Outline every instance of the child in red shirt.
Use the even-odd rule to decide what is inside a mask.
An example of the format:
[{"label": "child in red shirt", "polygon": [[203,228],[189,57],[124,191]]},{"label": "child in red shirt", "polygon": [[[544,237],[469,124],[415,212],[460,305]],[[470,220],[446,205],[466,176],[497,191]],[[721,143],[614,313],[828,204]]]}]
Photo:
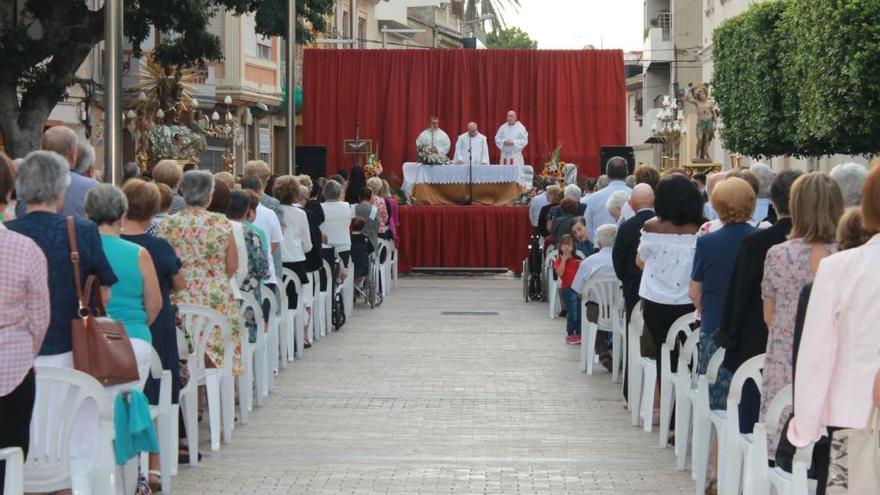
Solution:
[{"label": "child in red shirt", "polygon": [[561,283],[561,297],[566,307],[566,328],[567,332],[566,343],[573,345],[580,344],[581,339],[580,335],[581,323],[580,295],[570,287],[578,270],[581,260],[576,253],[574,238],[570,235],[563,235],[559,245],[559,254],[553,262],[553,268]]}]

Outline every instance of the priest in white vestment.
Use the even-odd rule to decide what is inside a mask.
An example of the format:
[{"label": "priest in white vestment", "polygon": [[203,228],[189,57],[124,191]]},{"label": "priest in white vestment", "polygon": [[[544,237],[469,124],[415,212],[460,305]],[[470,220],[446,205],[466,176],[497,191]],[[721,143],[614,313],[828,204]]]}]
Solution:
[{"label": "priest in white vestment", "polygon": [[468,132],[459,136],[456,145],[454,160],[456,164],[489,165],[490,161],[489,154],[489,146],[486,136],[478,132],[478,127],[476,123],[472,122],[468,124]]},{"label": "priest in white vestment", "polygon": [[433,115],[429,121],[429,127],[420,134],[417,139],[416,146],[421,147],[427,145],[433,146],[441,156],[448,157],[451,146],[451,141],[449,137],[439,126],[439,118]]},{"label": "priest in white vestment", "polygon": [[501,165],[525,165],[522,151],[528,144],[528,133],[524,125],[517,120],[517,114],[512,110],[507,113],[507,122],[501,125],[495,137],[495,142],[501,153]]}]

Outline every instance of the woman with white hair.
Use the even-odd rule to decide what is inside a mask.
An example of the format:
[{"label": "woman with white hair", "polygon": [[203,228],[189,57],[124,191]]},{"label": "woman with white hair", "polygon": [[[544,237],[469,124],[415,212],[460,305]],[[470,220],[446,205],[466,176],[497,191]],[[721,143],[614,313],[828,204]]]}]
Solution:
[{"label": "woman with white hair", "polygon": [[156,319],[162,307],[162,296],[152,257],[146,249],[120,237],[128,208],[127,199],[121,190],[110,184],[100,184],[86,194],[84,207],[87,217],[98,226],[104,253],[118,279],[111,287],[111,295],[106,308],[109,316],[123,324],[130,338],[137,363],[141,389],[146,382],[152,353],[152,337],[150,326]]},{"label": "woman with white hair", "polygon": [[868,173],[867,168],[855,162],[848,162],[836,166],[830,171],[830,175],[838,184],[842,192],[845,206],[848,207],[861,205],[862,199],[862,188]]},{"label": "woman with white hair", "polygon": [[566,186],[563,191],[563,198],[570,198],[578,202],[579,206],[577,208],[576,215],[583,216],[586,210],[587,206],[586,204],[580,202],[582,197],[582,191],[580,187],[573,183]]},{"label": "woman with white hair", "polygon": [[624,207],[629,200],[631,194],[627,191],[623,190],[613,192],[606,203],[606,207],[613,218],[618,223],[622,221],[622,214]]},{"label": "woman with white hair", "polygon": [[756,163],[749,168],[749,171],[758,179],[759,187],[755,209],[752,220],[757,223],[767,221],[774,224],[776,220],[776,214],[771,210],[770,193],[770,189],[774,178],[774,174],[770,166],[763,163]]},{"label": "woman with white hair", "polygon": [[321,205],[324,213],[324,223],[320,226],[322,233],[326,236],[327,242],[347,263],[351,245],[350,233],[351,211],[351,206],[342,199],[344,190],[340,183],[334,180],[328,180],[322,190],[324,201]]},{"label": "woman with white hair", "polygon": [[[234,346],[232,373],[237,376],[241,373],[240,354],[240,325],[237,305],[233,296],[230,277],[237,272],[239,260],[230,222],[224,215],[208,211],[207,207],[211,202],[214,189],[214,178],[209,171],[190,170],[184,174],[180,184],[180,191],[187,205],[184,210],[163,220],[159,228],[158,235],[166,239],[173,247],[182,263],[182,270],[186,283],[186,288],[172,296],[172,302],[207,306],[223,314],[229,322]],[[207,350],[207,358],[218,368],[223,366],[225,344],[219,330],[212,332]]]}]

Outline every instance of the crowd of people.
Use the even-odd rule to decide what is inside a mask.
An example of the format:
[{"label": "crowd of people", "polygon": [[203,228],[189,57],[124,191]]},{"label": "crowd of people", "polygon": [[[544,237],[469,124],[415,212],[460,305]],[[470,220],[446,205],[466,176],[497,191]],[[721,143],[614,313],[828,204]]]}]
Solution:
[{"label": "crowd of people", "polygon": [[[256,342],[256,318],[268,319],[268,314],[240,313],[241,293],[249,293],[261,302],[263,289],[278,293],[282,286],[282,270],[290,269],[301,282],[301,291],[287,283],[288,310],[305,307],[305,325],[308,329],[315,294],[334,281],[364,275],[380,240],[397,241],[398,207],[387,182],[377,177],[366,178],[360,166],[348,173],[317,179],[304,175],[275,176],[264,161],[248,161],[241,176],[182,167],[177,161],[163,160],[142,175],[137,167],[127,172],[122,188],[92,179],[95,154],[69,127],[51,127],[43,135],[40,150],[14,161],[0,154],[0,300],[0,418],[0,448],[15,446],[28,452],[29,430],[41,392],[35,378],[35,367],[74,368],[71,322],[82,316],[77,281],[94,275],[101,287],[100,298],[108,317],[124,325],[137,363],[139,383],[151,405],[159,403],[159,382],[148,378],[153,351],[160,357],[162,368],[172,372],[172,403],[177,403],[182,381],[178,334],[182,329],[176,314],[177,304],[192,304],[211,308],[227,318],[235,347],[230,354],[220,330],[212,333],[205,357],[206,366],[220,368],[231,354],[233,376],[241,374],[241,342]],[[158,456],[151,456],[149,484],[159,484]],[[323,272],[324,260],[340,262],[337,274]],[[185,437],[180,442],[181,462],[189,462]],[[308,332],[296,336],[309,348]],[[0,463],[0,488],[3,484],[3,467]],[[76,257],[80,273],[71,265]],[[73,233],[67,233],[72,218]]]},{"label": "crowd of people", "polygon": [[[540,184],[543,191],[533,197],[529,209],[531,223],[554,255],[553,265],[566,315],[566,344],[581,344],[581,313],[585,304],[589,320],[596,321],[595,296],[583,291],[591,279],[616,275],[621,284],[627,324],[636,308],[641,308],[645,329],[642,341],[628,343],[657,362],[657,376],[661,376],[662,347],[675,320],[696,311],[700,331],[695,373],[706,374],[711,357],[723,349],[723,363],[710,390],[710,409],[725,410],[732,377],[743,363],[755,356],[764,355],[761,389],[748,380],[739,405],[740,432],[750,433],[755,423],[765,420],[770,402],[787,386],[793,383],[793,408],[785,410],[779,429],[770,433],[768,459],[790,471],[795,448],[815,444],[812,474],[818,479],[819,493],[842,480],[840,475],[828,480],[830,440],[839,429],[865,429],[873,406],[880,406],[880,330],[873,325],[880,280],[876,275],[880,250],[880,168],[850,163],[835,166],[829,173],[788,170],[776,174],[765,163],[706,176],[675,168],[661,173],[653,167],[640,164],[631,176],[622,157],[608,161],[605,176],[585,180],[585,193],[576,185]],[[602,364],[611,370],[610,335],[598,337],[595,350]],[[711,474],[706,493],[717,493],[717,479]],[[674,371],[678,363],[676,347],[669,363]]]}]

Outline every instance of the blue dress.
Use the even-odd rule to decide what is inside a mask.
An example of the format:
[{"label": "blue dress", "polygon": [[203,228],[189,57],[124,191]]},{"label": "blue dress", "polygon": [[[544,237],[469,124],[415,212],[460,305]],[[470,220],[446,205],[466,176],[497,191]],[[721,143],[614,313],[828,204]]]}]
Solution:
[{"label": "blue dress", "polygon": [[[714,335],[719,328],[725,300],[739,249],[743,238],[759,230],[746,223],[726,224],[720,229],[697,239],[691,279],[703,284],[702,293],[701,334],[698,346],[699,354],[698,373],[705,374],[710,360],[719,347],[715,342]],[[730,381],[719,378],[710,389],[710,400],[712,409],[726,409],[726,400]]]},{"label": "blue dress", "polygon": [[[77,318],[78,303],[70,256],[70,245],[67,234],[66,217],[59,214],[37,211],[3,223],[8,229],[26,236],[35,241],[46,257],[49,276],[48,281],[50,297],[50,322],[39,353],[44,356],[66,353],[72,351],[71,332],[71,321]],[[84,285],[87,275],[96,275],[103,286],[116,283],[117,278],[104,253],[96,226],[92,221],[76,219],[75,225],[80,261],[81,281]]]},{"label": "blue dress", "polygon": [[[175,311],[170,299],[170,295],[173,277],[178,273],[181,267],[181,263],[174,250],[166,240],[147,234],[138,235],[123,235],[122,238],[145,248],[152,258],[156,271],[162,299],[162,309],[150,328],[153,346],[160,358],[163,369],[171,371],[172,383],[172,403],[178,402],[180,384],[179,375],[179,355],[177,343],[175,321]],[[144,391],[151,404],[158,404],[159,382],[151,378],[147,381]]]}]

